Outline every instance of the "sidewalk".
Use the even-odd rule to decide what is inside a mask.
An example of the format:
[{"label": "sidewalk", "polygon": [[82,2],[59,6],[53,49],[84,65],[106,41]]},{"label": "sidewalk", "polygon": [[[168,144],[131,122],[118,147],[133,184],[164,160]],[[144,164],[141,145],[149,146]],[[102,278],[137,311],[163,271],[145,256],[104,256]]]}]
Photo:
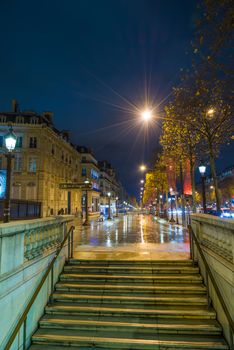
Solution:
[{"label": "sidewalk", "polygon": [[151,216],[126,215],[126,216],[116,218],[110,221],[105,221],[102,223],[92,222],[90,227],[85,227],[80,225],[76,226],[74,248],[75,252],[74,257],[81,259],[98,259],[110,260],[114,259],[118,260],[165,260],[169,259],[178,260],[189,258],[189,239],[187,230],[178,225],[172,225],[163,219],[154,220]]}]

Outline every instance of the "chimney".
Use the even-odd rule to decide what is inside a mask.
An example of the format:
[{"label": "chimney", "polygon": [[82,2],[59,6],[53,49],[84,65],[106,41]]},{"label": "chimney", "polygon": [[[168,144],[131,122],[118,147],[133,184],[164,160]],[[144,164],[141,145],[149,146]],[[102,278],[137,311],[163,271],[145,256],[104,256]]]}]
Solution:
[{"label": "chimney", "polygon": [[42,113],[43,117],[47,119],[50,124],[53,124],[53,113],[48,111],[46,111]]},{"label": "chimney", "polygon": [[12,102],[12,112],[17,113],[18,111],[18,103],[16,99],[13,99]]},{"label": "chimney", "polygon": [[70,137],[70,133],[69,130],[62,130],[61,133],[62,137],[67,141],[69,141]]}]

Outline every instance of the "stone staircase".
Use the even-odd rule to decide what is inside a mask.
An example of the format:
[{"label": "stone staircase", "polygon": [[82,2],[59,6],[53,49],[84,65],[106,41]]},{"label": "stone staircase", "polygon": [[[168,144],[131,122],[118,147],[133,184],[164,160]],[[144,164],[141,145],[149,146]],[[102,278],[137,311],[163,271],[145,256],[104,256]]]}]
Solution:
[{"label": "stone staircase", "polygon": [[30,350],[58,350],[70,348],[82,350],[95,349],[139,349],[161,350],[182,349],[228,349],[228,346],[222,335],[222,329],[217,321],[214,309],[207,309],[206,289],[199,273],[198,267],[194,267],[190,260],[176,261],[88,261],[71,259],[65,267],[56,286],[52,302],[45,307],[45,314],[39,322],[39,328],[33,336]]}]

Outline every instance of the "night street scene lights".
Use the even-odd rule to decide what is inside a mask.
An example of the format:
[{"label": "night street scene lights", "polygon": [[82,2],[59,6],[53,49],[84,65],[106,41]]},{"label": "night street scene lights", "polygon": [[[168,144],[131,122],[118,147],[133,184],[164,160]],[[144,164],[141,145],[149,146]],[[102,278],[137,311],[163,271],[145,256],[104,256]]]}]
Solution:
[{"label": "night street scene lights", "polygon": [[171,212],[171,216],[169,222],[174,223],[175,223],[174,217],[173,214],[173,202],[172,204],[173,199],[172,195],[174,194],[173,188],[170,188],[170,202]]},{"label": "night street scene lights", "polygon": [[214,108],[210,108],[207,112],[206,114],[207,118],[208,118],[212,119],[215,113],[215,109]]},{"label": "night street scene lights", "polygon": [[202,192],[203,208],[203,213],[206,213],[206,201],[205,184],[205,178],[206,166],[204,165],[200,165],[199,167],[199,171],[201,176],[202,186]]},{"label": "night street scene lights", "polygon": [[118,202],[119,198],[117,196],[116,198],[116,217],[118,217]]},{"label": "night street scene lights", "polygon": [[146,165],[142,164],[143,165],[140,165],[139,169],[141,170],[139,171],[145,172],[147,168]]},{"label": "night street scene lights", "polygon": [[109,192],[107,193],[108,199],[108,218],[106,219],[111,220],[111,192]]},{"label": "night street scene lights", "polygon": [[152,119],[152,111],[148,109],[144,110],[141,114],[141,118],[142,116],[143,121],[147,122]]},{"label": "night street scene lights", "polygon": [[4,213],[3,222],[7,224],[10,220],[10,200],[11,180],[11,162],[13,157],[12,152],[15,149],[17,138],[13,131],[12,127],[10,125],[9,132],[4,136],[5,146],[8,152],[5,155],[7,159],[7,170],[6,189],[6,194],[4,204]]},{"label": "night street scene lights", "polygon": [[89,216],[88,200],[88,186],[90,183],[88,179],[87,179],[83,182],[86,184],[87,188],[85,188],[85,212],[86,216],[85,220],[83,224],[83,226],[88,226],[90,225]]}]

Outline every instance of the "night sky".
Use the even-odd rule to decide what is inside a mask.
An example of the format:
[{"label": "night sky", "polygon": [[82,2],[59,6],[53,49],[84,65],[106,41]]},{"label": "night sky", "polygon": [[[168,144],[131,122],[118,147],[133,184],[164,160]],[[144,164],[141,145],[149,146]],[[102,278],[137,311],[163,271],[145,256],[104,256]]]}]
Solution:
[{"label": "night sky", "polygon": [[[143,108],[147,99],[157,105],[157,113],[161,113],[171,91],[172,86],[178,83],[181,68],[190,66],[191,56],[188,52],[193,34],[197,0],[187,0],[48,0],[0,0],[0,111],[8,111],[13,97],[18,100],[21,110],[34,110],[40,112],[47,110],[54,111],[54,123],[58,128],[71,130],[71,139],[76,144],[90,146],[99,160],[105,159],[111,162],[127,190],[132,194],[136,194],[140,177],[137,166],[143,162],[149,163],[157,146],[160,132],[160,123],[147,132],[137,120],[136,108]],[[222,166],[230,165],[227,159],[222,159]]]}]

